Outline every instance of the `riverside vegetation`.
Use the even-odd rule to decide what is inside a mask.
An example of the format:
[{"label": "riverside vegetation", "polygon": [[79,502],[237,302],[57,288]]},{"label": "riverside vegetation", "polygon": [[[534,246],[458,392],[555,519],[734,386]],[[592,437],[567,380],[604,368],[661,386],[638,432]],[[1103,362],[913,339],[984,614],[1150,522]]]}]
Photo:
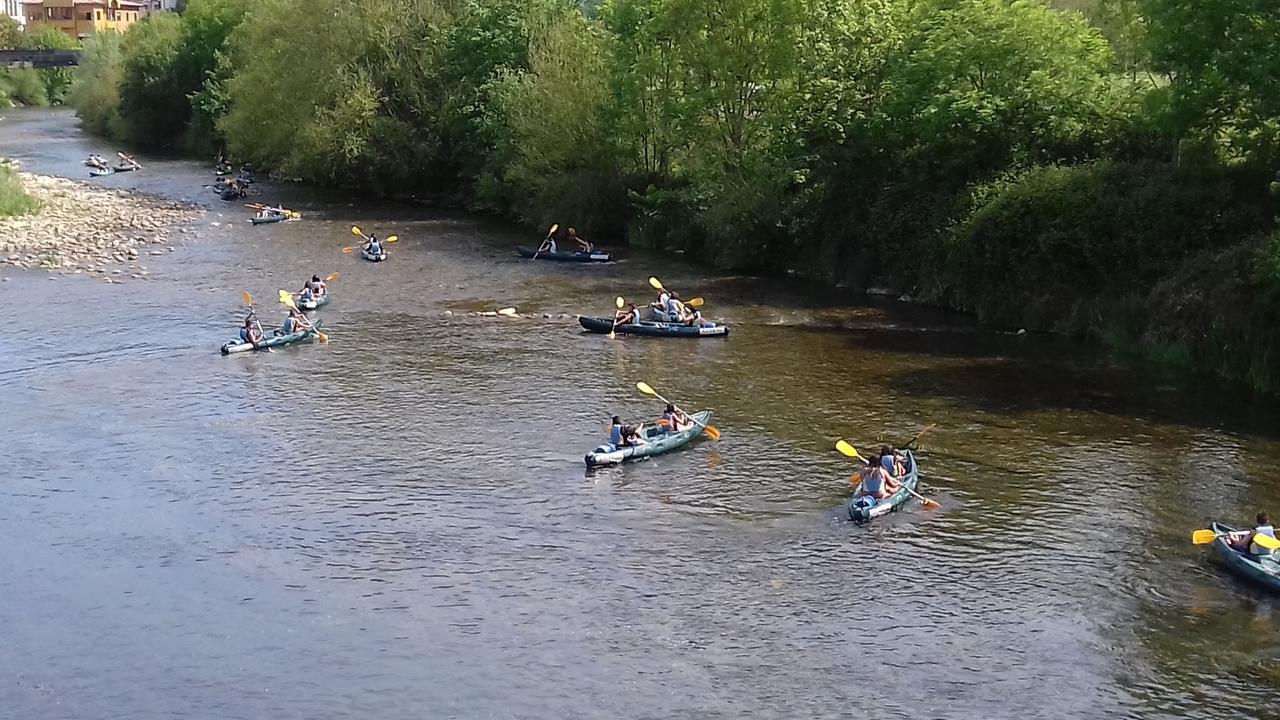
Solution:
[{"label": "riverside vegetation", "polygon": [[[41,69],[14,69],[0,68],[0,108],[7,108],[16,104],[32,106],[60,105],[68,100],[76,72],[69,68]],[[24,33],[13,18],[0,14],[0,49],[17,50],[64,50],[77,49],[81,46],[62,32],[52,28],[45,28],[33,33]]]},{"label": "riverside vegetation", "polygon": [[1275,230],[1280,177],[1280,5],[1243,0],[1062,0],[1056,7],[1031,0],[612,0],[585,5],[548,0],[192,0],[181,15],[153,15],[121,37],[101,35],[88,40],[75,102],[86,128],[137,143],[211,153],[225,145],[235,157],[311,182],[459,203],[540,226],[566,217],[600,237],[626,237],[633,245],[686,251],[727,268],[780,268],[854,287],[889,286],[925,301],[973,312],[986,323],[1083,335],[1271,392],[1280,390],[1280,237]]}]

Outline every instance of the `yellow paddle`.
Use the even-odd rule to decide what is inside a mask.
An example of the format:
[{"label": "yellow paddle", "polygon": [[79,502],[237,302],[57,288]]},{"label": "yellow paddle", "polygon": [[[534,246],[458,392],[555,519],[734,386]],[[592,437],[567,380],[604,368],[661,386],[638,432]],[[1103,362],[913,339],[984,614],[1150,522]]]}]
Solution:
[{"label": "yellow paddle", "polygon": [[[398,240],[398,236],[392,235],[380,241],[385,244],[397,242]],[[351,254],[358,246],[350,246],[342,248],[342,252],[345,254]],[[354,226],[352,231],[357,231],[360,229]],[[360,233],[356,232],[355,234],[361,235],[361,237],[365,237]]]},{"label": "yellow paddle", "polygon": [[254,321],[260,335],[265,336],[261,325],[257,318],[252,296],[247,290],[242,293],[242,299],[249,308]]},{"label": "yellow paddle", "polygon": [[[299,310],[292,296],[288,291],[282,289],[278,291],[279,295],[279,301],[288,307],[293,310]],[[328,342],[328,336],[313,326],[313,328],[316,333],[318,340],[322,343]]]},{"label": "yellow paddle", "polygon": [[[649,385],[642,381],[636,383],[636,388],[643,393],[654,397],[665,403],[675,405],[660,395]],[[721,436],[720,432],[715,427],[706,425],[695,418],[686,414],[687,417],[695,423],[702,427],[705,433],[714,440],[720,440]]]},{"label": "yellow paddle", "polygon": [[[1210,543],[1221,537],[1233,535],[1248,535],[1252,531],[1239,531],[1235,533],[1216,533],[1210,529],[1202,529],[1193,531],[1192,542],[1197,545]],[[1280,540],[1276,539],[1264,534],[1257,534],[1253,536],[1252,541],[1260,546],[1273,550],[1280,549]]]},{"label": "yellow paddle", "polygon": [[[843,439],[837,441],[836,448],[839,452],[849,457],[858,459],[864,462],[869,462],[859,454],[855,448]],[[941,507],[939,503],[926,497],[911,489],[904,486],[908,493],[917,498],[926,509],[936,509]]]},{"label": "yellow paddle", "polygon": [[[652,276],[648,278],[649,285],[660,292],[668,292],[658,278]],[[704,299],[701,297],[696,297],[682,303],[685,305],[691,307],[698,308],[704,306]]]},{"label": "yellow paddle", "polygon": [[[615,317],[608,337],[612,340],[616,338],[616,333],[615,331],[618,324],[619,316],[617,312],[615,312]],[[621,311],[625,303],[623,297],[617,296],[615,301],[615,305],[618,311]]]}]

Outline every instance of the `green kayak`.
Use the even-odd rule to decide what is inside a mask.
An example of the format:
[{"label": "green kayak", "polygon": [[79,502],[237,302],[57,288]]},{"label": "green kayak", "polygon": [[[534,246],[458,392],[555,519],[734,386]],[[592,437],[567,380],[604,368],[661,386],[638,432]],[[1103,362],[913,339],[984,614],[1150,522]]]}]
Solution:
[{"label": "green kayak", "polygon": [[266,350],[271,348],[283,346],[295,343],[315,337],[323,322],[318,319],[312,322],[314,329],[306,331],[273,336],[256,345],[242,341],[238,338],[229,341],[221,347],[221,353],[225,355],[242,352]]},{"label": "green kayak", "polygon": [[[671,432],[655,423],[646,425],[641,436],[647,441],[643,445],[616,447],[610,443],[604,443],[585,456],[585,463],[589,467],[618,464],[626,461],[640,459],[665,453],[687,445],[703,433],[703,426],[696,424],[688,429],[678,432]],[[701,411],[691,416],[703,425],[708,422],[711,415],[711,411]]]},{"label": "green kayak", "polygon": [[848,512],[850,519],[856,522],[866,522],[877,517],[896,511],[913,497],[909,491],[917,490],[919,479],[917,462],[911,450],[902,450],[905,456],[906,474],[898,479],[902,484],[902,488],[891,496],[879,500],[861,494],[861,485],[848,503]]}]

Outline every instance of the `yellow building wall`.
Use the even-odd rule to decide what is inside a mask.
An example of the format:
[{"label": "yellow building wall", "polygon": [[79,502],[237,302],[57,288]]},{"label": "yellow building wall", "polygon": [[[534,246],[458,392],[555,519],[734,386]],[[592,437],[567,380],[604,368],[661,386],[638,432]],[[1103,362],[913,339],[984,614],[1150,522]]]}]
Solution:
[{"label": "yellow building wall", "polygon": [[25,4],[28,31],[37,30],[42,27],[53,27],[78,40],[83,39],[95,33],[108,31],[123,32],[142,17],[141,8],[133,6],[121,6],[118,0],[108,0],[101,4],[76,6],[73,0],[44,0],[39,4]]}]

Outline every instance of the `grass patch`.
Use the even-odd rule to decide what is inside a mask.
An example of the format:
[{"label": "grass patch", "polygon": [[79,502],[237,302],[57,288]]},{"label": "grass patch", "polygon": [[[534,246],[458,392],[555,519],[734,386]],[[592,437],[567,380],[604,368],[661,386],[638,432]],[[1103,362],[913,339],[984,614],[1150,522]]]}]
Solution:
[{"label": "grass patch", "polygon": [[0,217],[22,215],[35,212],[39,207],[39,202],[25,192],[16,170],[8,165],[0,164]]}]

